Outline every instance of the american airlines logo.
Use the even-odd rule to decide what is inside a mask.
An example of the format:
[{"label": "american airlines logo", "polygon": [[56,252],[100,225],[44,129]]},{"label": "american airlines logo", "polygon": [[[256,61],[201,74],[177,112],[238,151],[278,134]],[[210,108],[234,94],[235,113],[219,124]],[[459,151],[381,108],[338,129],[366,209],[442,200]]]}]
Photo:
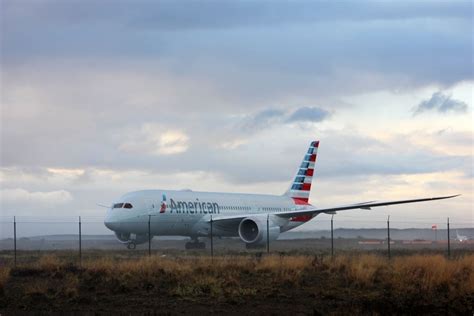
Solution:
[{"label": "american airlines logo", "polygon": [[[220,214],[220,208],[218,203],[214,202],[202,202],[197,199],[194,202],[178,201],[175,202],[171,197],[170,202],[170,213],[174,212],[178,214],[182,213],[193,214]],[[166,210],[166,205],[165,208]]]},{"label": "american airlines logo", "polygon": [[166,196],[164,193],[162,196],[162,200],[160,208],[160,213],[164,213],[166,210]]}]

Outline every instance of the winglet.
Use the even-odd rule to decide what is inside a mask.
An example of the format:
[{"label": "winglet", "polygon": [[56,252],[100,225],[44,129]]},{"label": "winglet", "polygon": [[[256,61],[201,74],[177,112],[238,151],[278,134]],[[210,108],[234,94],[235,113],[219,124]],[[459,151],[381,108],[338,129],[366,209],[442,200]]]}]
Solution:
[{"label": "winglet", "polygon": [[457,197],[462,195],[460,194],[454,194],[456,195],[444,196],[440,197],[436,197],[432,198],[432,200],[447,199]]}]

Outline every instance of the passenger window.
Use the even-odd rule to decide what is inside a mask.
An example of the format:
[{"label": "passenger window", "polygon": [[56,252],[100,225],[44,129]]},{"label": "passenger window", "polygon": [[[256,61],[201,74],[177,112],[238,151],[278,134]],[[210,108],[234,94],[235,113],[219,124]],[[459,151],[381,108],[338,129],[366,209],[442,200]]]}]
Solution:
[{"label": "passenger window", "polygon": [[130,209],[134,207],[129,203],[125,203],[124,206],[124,208]]}]

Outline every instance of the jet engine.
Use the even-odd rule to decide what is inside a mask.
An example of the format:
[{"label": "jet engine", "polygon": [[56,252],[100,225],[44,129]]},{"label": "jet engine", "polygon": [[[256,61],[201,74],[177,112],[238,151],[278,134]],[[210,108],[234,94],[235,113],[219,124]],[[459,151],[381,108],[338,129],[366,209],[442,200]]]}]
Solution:
[{"label": "jet engine", "polygon": [[130,233],[127,233],[115,232],[115,235],[118,240],[122,243],[127,244],[128,248],[133,249],[136,244],[140,244],[144,243],[148,241],[148,236],[146,235],[138,235]]},{"label": "jet engine", "polygon": [[267,241],[267,235],[270,241],[277,239],[280,233],[280,227],[276,225],[270,221],[268,224],[269,229],[267,233],[267,216],[263,216],[261,217],[248,217],[243,219],[240,223],[238,228],[238,232],[241,239],[243,241],[247,244],[248,247],[260,246],[264,246]]}]

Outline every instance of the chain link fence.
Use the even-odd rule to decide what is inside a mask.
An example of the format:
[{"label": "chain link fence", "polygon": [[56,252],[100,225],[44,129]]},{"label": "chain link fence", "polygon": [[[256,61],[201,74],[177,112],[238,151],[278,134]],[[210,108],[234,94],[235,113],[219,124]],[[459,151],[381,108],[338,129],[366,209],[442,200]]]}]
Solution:
[{"label": "chain link fence", "polygon": [[306,230],[302,228],[282,233],[274,241],[269,234],[268,220],[260,243],[254,247],[249,247],[238,237],[220,237],[215,223],[211,220],[208,236],[199,238],[201,249],[186,249],[191,238],[179,236],[153,236],[156,232],[156,222],[150,218],[133,223],[141,232],[142,238],[136,239],[136,249],[127,249],[128,242],[120,242],[113,233],[104,226],[103,218],[97,217],[32,218],[22,217],[2,218],[0,222],[0,264],[13,265],[28,261],[35,260],[40,256],[53,253],[79,263],[83,260],[113,255],[117,258],[132,258],[150,255],[211,255],[237,255],[270,253],[289,254],[320,254],[329,255],[365,251],[375,252],[389,257],[406,252],[433,252],[442,253],[449,257],[456,253],[474,251],[474,226],[470,223],[449,222],[449,219],[428,222],[423,220],[403,221],[392,220],[388,217],[386,221],[376,220],[364,223],[366,228],[351,228],[360,226],[357,220],[345,220],[341,225],[336,217],[317,219],[318,230]]}]

